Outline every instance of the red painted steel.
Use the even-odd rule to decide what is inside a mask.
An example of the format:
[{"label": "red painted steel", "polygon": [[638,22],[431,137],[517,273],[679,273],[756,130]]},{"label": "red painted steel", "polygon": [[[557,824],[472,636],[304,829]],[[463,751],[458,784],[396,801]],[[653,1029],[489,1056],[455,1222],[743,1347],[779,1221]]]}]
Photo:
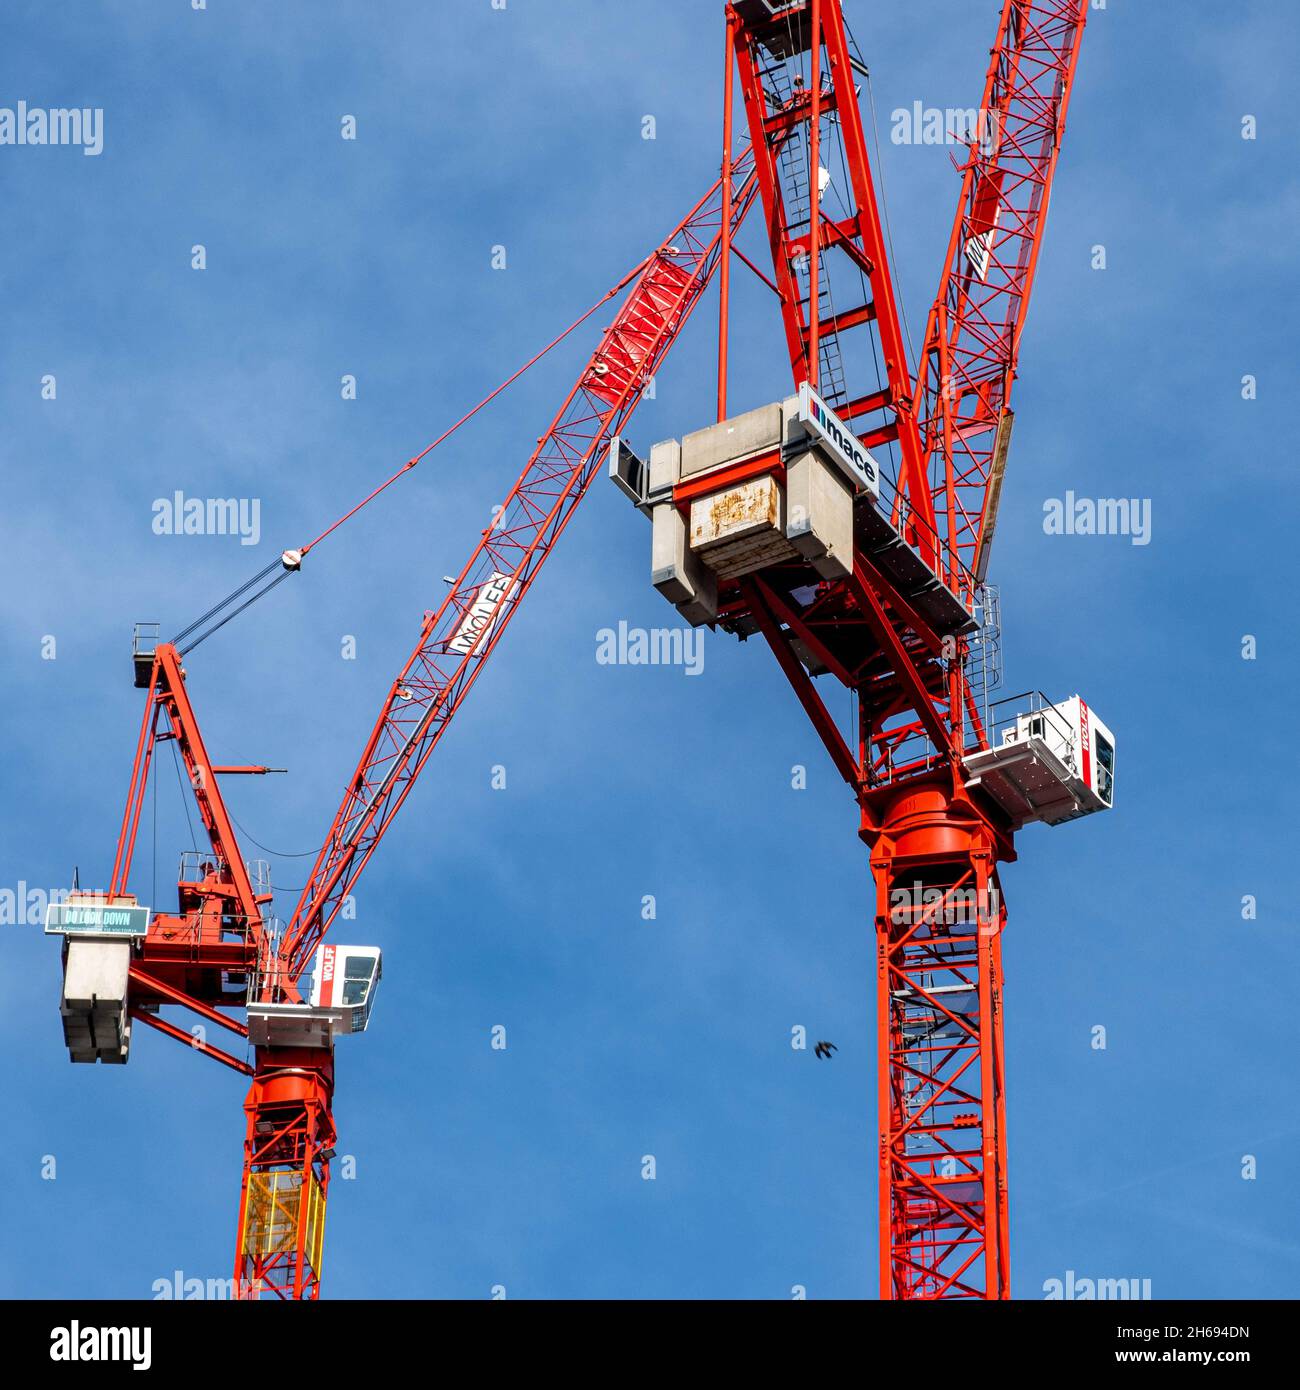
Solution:
[{"label": "red painted steel", "polygon": [[[302,973],[582,498],[609,442],[626,424],[709,283],[720,269],[718,416],[727,412],[731,254],[778,293],[795,384],[812,383],[871,449],[896,444],[900,456],[886,508],[902,539],[968,603],[988,517],[997,429],[1007,406],[1085,16],[1086,0],[1005,0],[984,97],[998,133],[970,150],[945,273],[913,380],[857,98],[855,60],[839,0],[800,0],[781,8],[740,0],[727,6],[723,176],[644,265],[601,343],[394,681],[286,931],[274,945],[219,790],[218,774],[261,775],[260,765],[213,766],[200,735],[175,647],[156,649],[112,878],[113,892],[125,892],[157,741],[174,738],[192,784],[211,853],[179,887],[180,912],[156,915],[131,973],[131,1017],[251,1077],[235,1274],[243,1297],[317,1298],[333,1130],[333,1050],[259,1047],[253,1067],[156,1015],[164,1003],[246,1036],[246,1028],[221,1011],[253,999],[295,1002]],[[807,603],[793,597],[808,576],[797,567],[748,578],[723,593],[723,626],[748,620],[764,634],[857,799],[876,880],[880,1057],[882,1296],[904,1298],[1005,1297],[1008,1290],[1000,946],[1004,914],[995,864],[1015,857],[1010,834],[962,785],[960,758],[969,740],[983,741],[965,677],[966,640],[944,638],[864,550],[847,581],[815,583]],[[791,644],[795,639],[858,697],[856,752],[844,740]],[[759,197],[764,207],[772,280],[733,242],[736,230]],[[745,107],[750,144],[733,151],[733,63]],[[419,454],[305,548],[304,554],[419,461]],[[859,302],[834,304],[833,288],[857,282]],[[869,351],[880,379],[854,393]],[[832,216],[822,195],[833,188],[842,208]],[[841,157],[841,181],[828,169],[830,150]]]},{"label": "red painted steel", "polygon": [[[747,152],[732,162],[730,182],[720,179],[650,260],[500,510],[436,612],[427,616],[415,649],[395,679],[280,944],[278,959],[285,978],[296,981],[500,638],[602,462],[605,444],[624,427],[718,267],[725,226],[728,235],[745,217],[754,198],[754,176]],[[472,628],[477,603],[485,620]],[[723,222],[724,198],[731,218]]]},{"label": "red painted steel", "polygon": [[[270,895],[256,895],[219,790],[218,774],[259,775],[271,770],[259,765],[212,765],[185,689],[180,655],[170,643],[156,649],[112,878],[114,893],[125,891],[157,741],[176,739],[212,851],[196,882],[180,884],[180,913],[157,913],[130,974],[132,1018],[253,1079],[245,1106],[247,1122],[235,1275],[241,1298],[315,1299],[319,1294],[322,1236],[334,1130],[332,1049],[258,1047],[253,1066],[206,1043],[200,1023],[191,1033],[156,1015],[160,1005],[186,1007],[202,1020],[247,1036],[248,1028],[219,1011],[249,1002],[297,1002],[299,979],[343,898],[352,888],[602,463],[604,446],[627,422],[718,268],[722,252],[757,197],[752,161],[743,151],[664,243],[601,302],[631,283],[632,290],[438,612],[427,616],[418,645],[395,681],[295,913],[275,949],[261,912]],[[446,433],[302,549],[302,556],[424,458]],[[500,609],[468,637],[465,629],[486,589],[502,595]],[[501,393],[531,362],[495,390],[471,415]]]},{"label": "red painted steel", "polygon": [[[1004,0],[980,108],[980,125],[969,145],[958,206],[949,241],[941,285],[927,324],[917,385],[916,413],[919,417],[934,507],[949,564],[949,582],[956,584],[960,565],[973,572],[989,515],[990,485],[998,426],[1010,405],[1020,339],[1028,309],[1087,13],[1087,0]],[[981,251],[989,258],[982,276],[970,253]]]},{"label": "red painted steel", "polygon": [[882,1297],[903,1299],[1008,1298],[1009,1288],[1001,943],[1006,914],[996,874],[996,861],[1014,857],[1009,838],[942,773],[898,787],[879,810],[880,830],[869,836],[876,893],[880,1229],[880,1284]]},{"label": "red painted steel", "polygon": [[111,894],[125,893],[149,775],[159,741],[175,743],[208,841],[208,849],[197,856],[196,876],[178,884],[179,909],[176,914],[155,912],[130,974],[130,1002],[133,1007],[180,1004],[208,1021],[246,1034],[246,1028],[219,1011],[244,1004],[241,990],[270,960],[270,937],[262,911],[271,899],[254,888],[221,793],[218,771],[207,752],[187,690],[182,660],[172,644],[162,644],[154,651],[150,681],[117,850]]},{"label": "red painted steel", "polygon": [[331,1108],[334,1082],[332,1050],[317,1048],[258,1048],[256,1072],[245,1103],[246,1127],[235,1271],[236,1288],[242,1299],[316,1300],[320,1294],[323,1239],[332,1152],[336,1137]]},{"label": "red painted steel", "polygon": [[[769,15],[765,7],[727,8],[737,26],[737,66],[766,218],[769,244],[794,381],[820,384],[821,394],[861,432],[861,421],[873,417],[902,450],[902,489],[929,537],[935,535],[931,491],[926,480],[919,433],[912,412],[913,388],[897,302],[889,272],[883,227],[867,157],[851,58],[840,0],[818,0],[827,80],[794,87],[782,55],[786,51],[815,54],[814,65],[822,76],[823,45],[810,43],[812,16],[803,4]],[[871,326],[883,360],[888,392],[876,409],[855,406],[844,393],[836,365],[851,345],[844,341],[854,323]],[[840,196],[848,209],[836,222],[826,215],[819,196],[820,177],[810,177],[811,150],[831,146],[833,138],[843,156],[848,181]],[[833,249],[848,282],[860,286],[861,299],[852,316],[821,322],[826,256]]]},{"label": "red painted steel", "polygon": [[[856,792],[876,885],[881,1296],[902,1299],[1005,1298],[1009,1293],[1000,935],[1006,920],[995,865],[1015,857],[1013,839],[999,811],[965,789],[960,759],[986,741],[968,679],[969,642],[960,631],[944,636],[858,539],[852,575],[826,582],[797,562],[722,587],[723,626],[762,632],[840,773]],[[871,450],[897,442],[901,457],[883,501],[900,536],[965,605],[973,606],[991,532],[996,459],[1086,15],[1087,0],[1004,0],[986,85],[984,139],[971,144],[938,302],[930,315],[917,380],[911,377],[853,79],[856,68],[840,0],[799,0],[783,7],[735,0],[727,14],[759,177],[794,383],[814,385]],[[858,696],[857,755],[853,755],[806,670],[812,660]],[[859,271],[862,302],[835,305],[823,296],[824,265],[835,259]],[[884,376],[872,389],[854,394],[847,344],[866,339]],[[836,220],[822,210],[822,184],[834,185],[826,146],[837,147],[852,206]],[[727,376],[725,340],[720,351],[720,381]]]}]

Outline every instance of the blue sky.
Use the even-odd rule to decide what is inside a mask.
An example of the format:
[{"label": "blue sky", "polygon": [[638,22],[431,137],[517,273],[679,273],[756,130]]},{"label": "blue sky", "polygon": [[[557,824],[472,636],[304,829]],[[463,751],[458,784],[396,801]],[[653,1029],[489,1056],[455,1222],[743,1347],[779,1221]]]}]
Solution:
[{"label": "blue sky", "polygon": [[[107,883],[140,711],[128,668],[132,622],[182,626],[287,546],[305,541],[593,302],[672,227],[716,173],[721,92],[721,4],[539,0],[358,3],[11,4],[2,21],[0,103],[104,108],[104,152],[0,146],[0,395],[2,476],[0,889]],[[1092,15],[1020,369],[1017,428],[991,577],[1001,584],[1008,688],[1083,694],[1118,735],[1117,809],[1056,831],[1028,828],[1004,877],[1013,1292],[1037,1298],[1052,1277],[1150,1277],[1156,1297],[1300,1293],[1292,1011],[1297,954],[1289,794],[1297,762],[1282,712],[1295,684],[1289,395],[1295,380],[1297,133],[1290,91],[1300,14],[1281,3],[1110,4]],[[370,1033],[339,1045],[336,1120],[358,1175],[332,1188],[325,1271],[327,1296],[696,1297],[874,1297],[876,1289],[871,895],[852,805],[766,651],[710,635],[704,675],[596,664],[598,629],[676,621],[648,583],[648,527],[609,486],[598,482],[363,881],[349,938],[383,945],[386,970]],[[228,791],[233,814],[265,846],[303,852],[318,845],[386,686],[589,352],[590,337],[571,342],[190,662],[190,690],[214,758],[291,769]],[[127,1068],[70,1067],[58,1028],[58,950],[32,925],[5,925],[0,1024],[8,1083],[0,1166],[0,1296],[149,1296],[156,1278],[228,1276],[235,1237],[244,1082],[161,1038],[138,1036]],[[889,111],[978,103],[995,7],[942,0],[893,7],[849,0],[849,15],[872,70],[902,294],[915,326],[933,296],[957,187],[945,148],[889,144]],[[630,434],[640,448],[711,419],[711,300],[676,350]],[[732,408],[745,410],[790,390],[775,309],[741,279]],[[1043,534],[1043,503],[1068,491],[1151,499],[1152,543]],[[260,499],[261,541],[153,534],[153,501],[174,493]],[[135,888],[166,910],[186,830],[175,786],[161,786],[157,860],[142,835]],[[829,1066],[788,1046],[794,1024],[840,1046]],[[277,885],[300,886],[304,860],[276,860]]]}]

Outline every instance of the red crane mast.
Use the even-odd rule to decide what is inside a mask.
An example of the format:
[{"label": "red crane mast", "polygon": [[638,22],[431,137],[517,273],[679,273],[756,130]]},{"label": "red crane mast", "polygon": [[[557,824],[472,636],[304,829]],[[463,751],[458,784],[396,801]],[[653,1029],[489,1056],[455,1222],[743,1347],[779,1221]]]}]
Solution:
[{"label": "red crane mast", "polygon": [[[803,429],[786,408],[783,439],[712,470],[705,446],[682,440],[678,475],[662,506],[679,513],[703,562],[687,580],[706,591],[704,612],[741,637],[761,632],[860,806],[860,834],[870,848],[876,900],[881,1295],[886,1298],[1006,1298],[1009,1294],[1001,942],[1006,917],[996,864],[1015,858],[1013,832],[1036,808],[1008,806],[972,776],[968,758],[991,750],[981,683],[994,634],[976,620],[994,603],[983,587],[1010,431],[1010,393],[1086,16],[1087,0],[1003,0],[977,131],[972,132],[942,281],[912,378],[858,101],[857,82],[871,77],[845,26],[841,0],[736,0],[727,7],[728,32],[753,147],[794,383],[815,420]],[[809,495],[795,478],[819,411],[838,442],[898,450],[876,506],[854,504],[850,562],[825,546],[810,567],[806,532],[771,526],[766,563],[754,564],[755,526],[742,541],[727,541],[728,519],[748,504],[744,490],[773,480],[779,505]],[[857,736],[842,735],[814,684],[828,674],[856,695]],[[718,419],[726,416],[725,305]],[[873,364],[872,390],[853,389]]]}]

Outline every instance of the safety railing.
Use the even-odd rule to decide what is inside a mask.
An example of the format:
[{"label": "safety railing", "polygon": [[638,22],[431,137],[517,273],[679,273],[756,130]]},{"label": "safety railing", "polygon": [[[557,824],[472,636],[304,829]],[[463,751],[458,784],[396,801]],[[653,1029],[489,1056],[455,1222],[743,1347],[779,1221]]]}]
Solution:
[{"label": "safety railing", "polygon": [[989,745],[995,748],[1013,740],[1022,730],[1026,736],[1039,738],[1076,775],[1078,751],[1074,728],[1042,691],[1028,691],[993,703],[990,709],[991,718],[988,730]]},{"label": "safety railing", "polygon": [[[1001,640],[1000,591],[993,585],[982,585],[975,592],[972,614],[979,626],[969,638],[966,665],[966,680],[984,728],[988,729],[991,719],[991,696],[1001,686],[1004,675]],[[968,733],[975,737],[977,731],[970,729]]]},{"label": "safety railing", "polygon": [[906,492],[882,469],[878,469],[880,481],[880,495],[878,505],[881,514],[889,518],[896,533],[968,610],[972,609],[980,586],[970,570],[955,553],[949,554],[944,540],[937,529],[931,525],[910,506]]},{"label": "safety railing", "polygon": [[191,849],[181,851],[178,874],[178,883],[200,883],[210,875],[215,874],[219,879],[227,878],[227,868],[224,858],[211,849],[204,850]]},{"label": "safety railing", "polygon": [[133,657],[145,657],[152,658],[160,640],[160,622],[137,622],[133,628],[133,640],[132,653]]}]

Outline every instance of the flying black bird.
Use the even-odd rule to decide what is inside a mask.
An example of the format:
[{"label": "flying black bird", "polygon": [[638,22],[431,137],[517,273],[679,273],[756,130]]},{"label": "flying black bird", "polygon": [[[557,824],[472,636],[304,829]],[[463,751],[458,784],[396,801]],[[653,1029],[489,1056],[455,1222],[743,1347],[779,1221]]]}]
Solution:
[{"label": "flying black bird", "polygon": [[833,1043],[825,1041],[817,1041],[815,1048],[815,1054],[819,1059],[824,1058],[830,1059],[832,1053],[837,1051],[837,1046]]}]

